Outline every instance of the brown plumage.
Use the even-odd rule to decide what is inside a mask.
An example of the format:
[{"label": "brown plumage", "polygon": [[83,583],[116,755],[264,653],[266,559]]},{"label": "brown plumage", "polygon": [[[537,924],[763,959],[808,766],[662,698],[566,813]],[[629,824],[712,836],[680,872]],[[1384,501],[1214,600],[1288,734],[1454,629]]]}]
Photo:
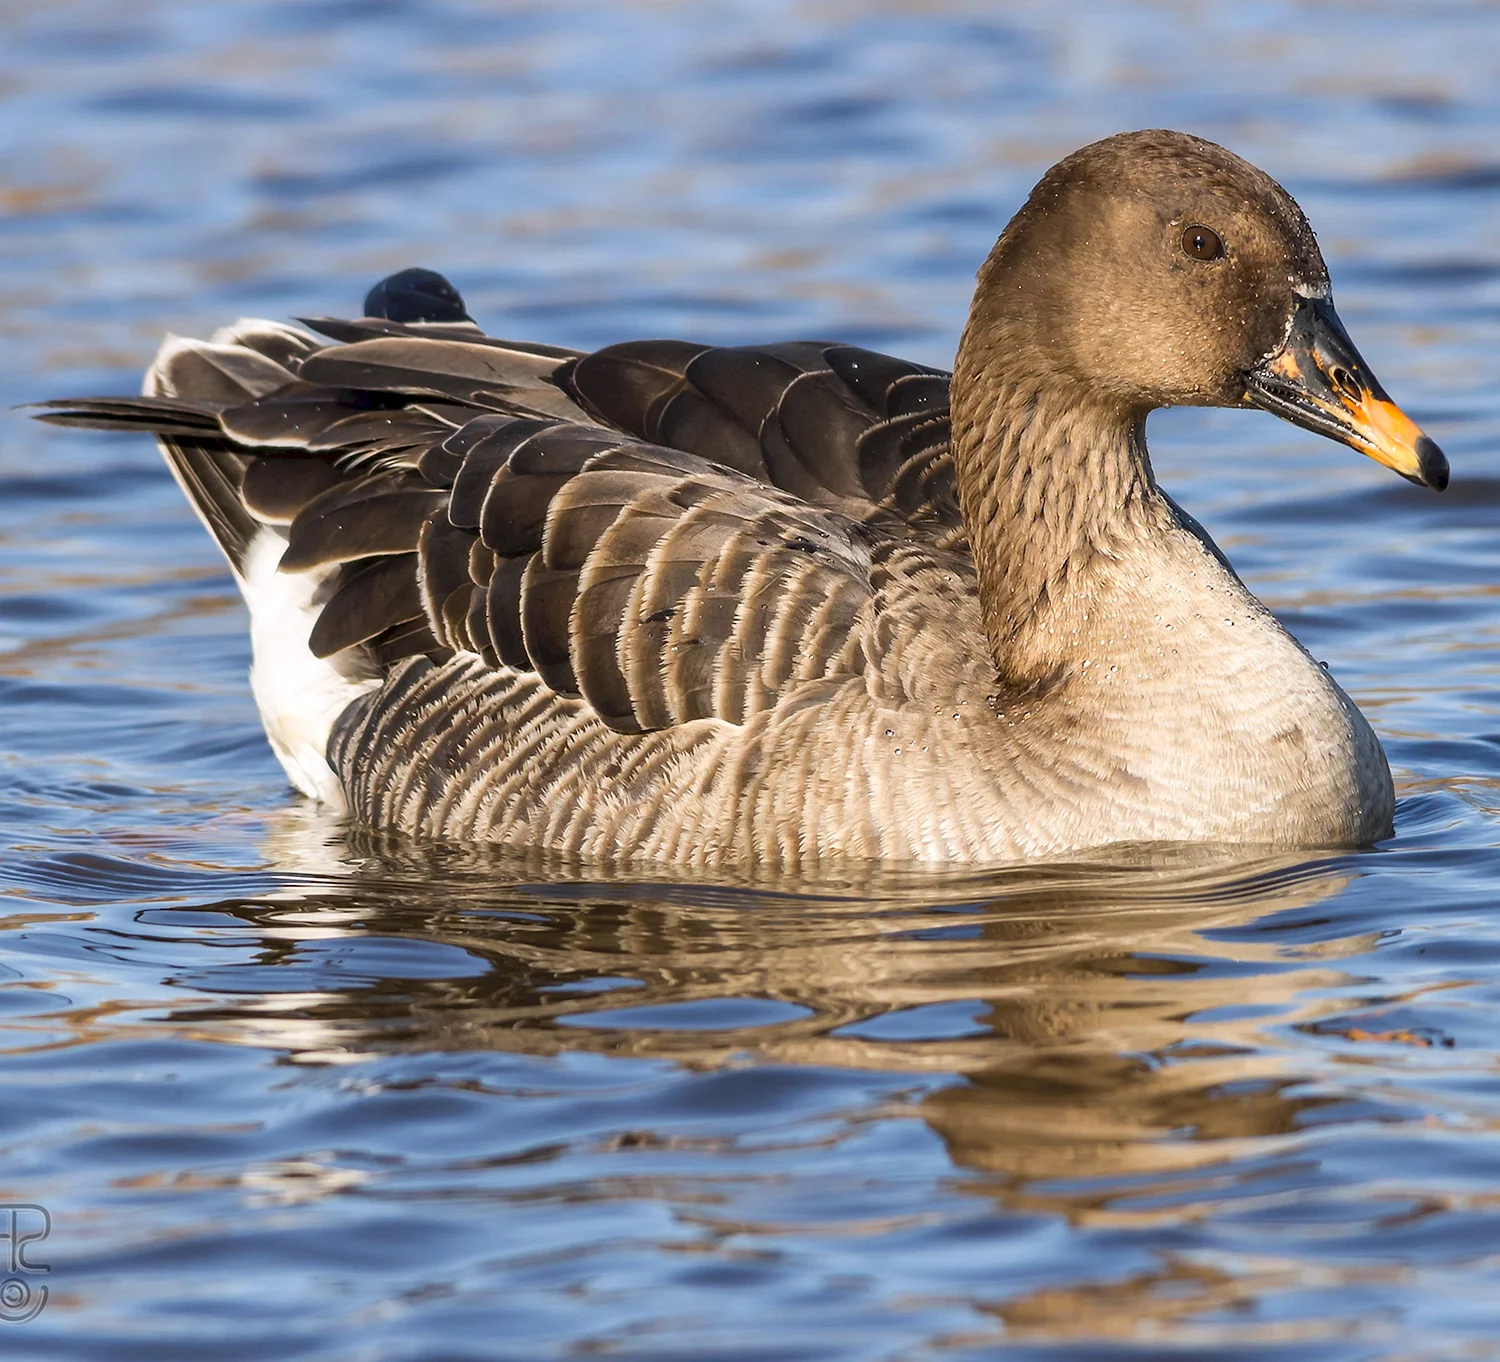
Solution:
[{"label": "brown plumage", "polygon": [[168,341],[139,397],[56,402],[46,420],[157,433],[173,470],[237,571],[252,611],[257,693],[272,741],[297,785],[370,823],[431,837],[481,838],[602,858],[636,856],[699,864],[865,857],[994,861],[1129,839],[1355,844],[1389,832],[1392,787],[1380,746],[1354,706],[1243,588],[1203,532],[1157,489],[1143,439],[1146,412],[1164,403],[1261,404],[1343,439],[1419,480],[1446,481],[1440,454],[1385,400],[1332,316],[1324,265],[1306,221],[1282,189],[1227,151],[1181,134],[1144,132],[1095,143],[1048,172],[983,267],[954,376],[830,341],[720,349],[679,341],[633,341],[588,354],[485,337],[444,280],[418,270],[382,283],[365,319],[309,323],[334,343],[274,323],[241,323],[207,343]]}]

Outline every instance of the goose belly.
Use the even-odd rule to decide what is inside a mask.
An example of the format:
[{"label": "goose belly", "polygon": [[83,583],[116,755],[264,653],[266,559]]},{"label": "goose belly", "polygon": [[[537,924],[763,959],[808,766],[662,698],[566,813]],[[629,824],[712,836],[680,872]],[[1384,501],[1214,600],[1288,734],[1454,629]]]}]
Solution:
[{"label": "goose belly", "polygon": [[982,700],[920,705],[879,703],[860,678],[817,684],[741,726],[709,719],[650,734],[620,734],[606,727],[582,701],[554,695],[532,674],[489,669],[476,659],[404,663],[377,692],[356,699],[335,724],[328,754],[354,816],[369,824],[430,838],[486,841],[607,861],[633,858],[674,864],[795,866],[848,858],[976,864],[1039,857],[1120,841],[1203,840],[1291,845],[1345,845],[1371,841],[1388,832],[1392,804],[1388,769],[1377,739],[1343,692],[1265,615],[1273,631],[1235,659],[1218,649],[1215,669],[1125,673],[1116,662],[1090,668],[1038,704],[997,709]]}]

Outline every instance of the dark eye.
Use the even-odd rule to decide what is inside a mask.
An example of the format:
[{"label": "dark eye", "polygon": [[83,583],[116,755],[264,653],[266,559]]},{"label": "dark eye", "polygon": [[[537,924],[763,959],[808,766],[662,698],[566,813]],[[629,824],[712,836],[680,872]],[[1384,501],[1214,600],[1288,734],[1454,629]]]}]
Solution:
[{"label": "dark eye", "polygon": [[1186,255],[1196,260],[1207,261],[1215,260],[1223,257],[1225,252],[1222,238],[1210,228],[1195,225],[1187,227],[1184,231],[1181,240],[1182,249]]}]

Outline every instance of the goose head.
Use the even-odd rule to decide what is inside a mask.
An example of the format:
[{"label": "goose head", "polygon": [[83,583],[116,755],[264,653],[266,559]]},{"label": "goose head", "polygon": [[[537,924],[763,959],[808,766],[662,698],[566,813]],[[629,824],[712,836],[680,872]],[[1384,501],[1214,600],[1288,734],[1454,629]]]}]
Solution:
[{"label": "goose head", "polygon": [[1006,228],[982,269],[959,357],[957,389],[971,385],[982,403],[987,376],[1024,374],[1037,385],[1067,385],[1083,400],[1133,421],[1163,405],[1256,406],[1344,443],[1417,483],[1441,490],[1448,482],[1448,463],[1437,446],[1393,403],[1354,346],[1334,309],[1328,271],[1308,222],[1290,195],[1270,177],[1222,147],[1189,135],[1160,130],[1120,134],[1083,148],[1050,169]]}]

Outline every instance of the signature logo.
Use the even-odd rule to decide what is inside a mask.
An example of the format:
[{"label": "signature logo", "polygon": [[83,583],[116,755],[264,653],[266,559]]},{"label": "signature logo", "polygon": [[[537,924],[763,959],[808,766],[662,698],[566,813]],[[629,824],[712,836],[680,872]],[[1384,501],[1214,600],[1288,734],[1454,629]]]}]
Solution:
[{"label": "signature logo", "polygon": [[50,1264],[39,1262],[30,1249],[51,1235],[51,1216],[42,1205],[22,1203],[0,1203],[0,1298],[0,1323],[24,1323],[36,1318],[46,1306],[49,1294],[47,1286],[27,1280],[29,1275],[50,1273]]}]

